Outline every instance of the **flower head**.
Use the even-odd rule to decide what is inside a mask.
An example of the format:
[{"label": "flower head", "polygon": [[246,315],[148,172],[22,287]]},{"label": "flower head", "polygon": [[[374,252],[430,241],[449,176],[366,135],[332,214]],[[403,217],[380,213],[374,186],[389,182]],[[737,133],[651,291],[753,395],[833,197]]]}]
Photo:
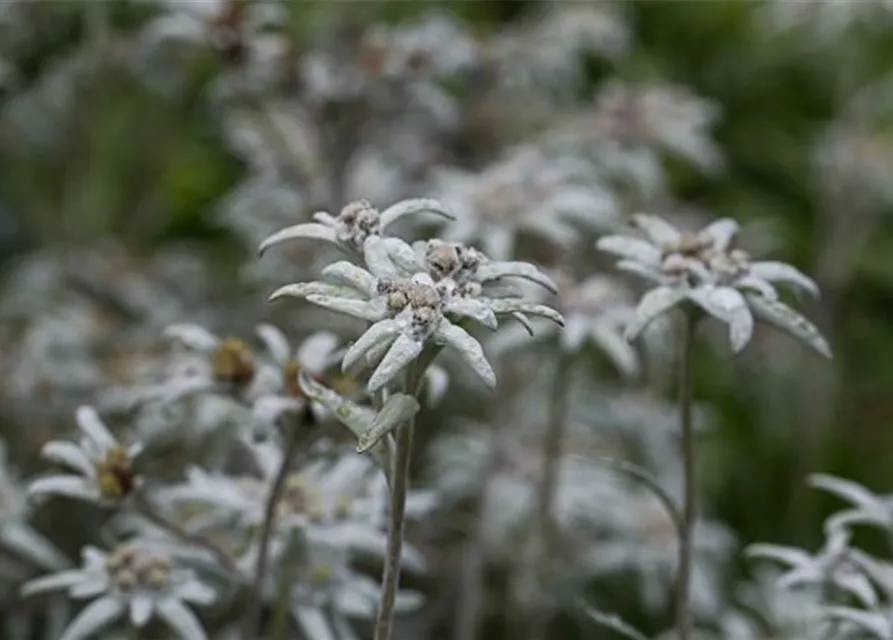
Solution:
[{"label": "flower head", "polygon": [[77,473],[51,475],[37,479],[30,484],[28,491],[30,496],[61,495],[111,505],[127,499],[141,485],[141,480],[133,468],[133,460],[143,448],[139,443],[127,446],[121,444],[113,437],[93,407],[83,406],[77,410],[76,419],[83,436],[78,444],[66,441],[52,441],[43,446],[42,455],[52,461],[68,467]]},{"label": "flower head", "polygon": [[196,578],[192,571],[181,567],[167,554],[137,540],[118,547],[108,553],[94,547],[87,546],[82,552],[83,563],[81,568],[68,570],[33,580],[23,586],[23,594],[30,595],[51,591],[66,590],[72,598],[93,600],[67,627],[62,639],[80,639],[92,636],[127,614],[134,627],[142,628],[156,615],[182,640],[202,640],[207,637],[198,619],[186,604],[208,605],[215,599],[214,591]]},{"label": "flower head", "polygon": [[827,343],[814,325],[780,300],[774,284],[785,284],[800,292],[818,296],[818,287],[812,280],[790,265],[773,261],[752,261],[747,253],[733,246],[738,232],[738,224],[733,220],[726,218],[715,221],[698,232],[681,232],[659,216],[640,214],[634,217],[634,222],[645,234],[647,239],[616,235],[600,238],[597,247],[620,258],[618,268],[636,274],[656,286],[643,297],[638,307],[636,320],[627,327],[627,338],[633,339],[656,318],[682,303],[689,303],[729,326],[731,343],[734,351],[740,351],[751,340],[755,317],[788,332],[825,357],[832,357]]}]

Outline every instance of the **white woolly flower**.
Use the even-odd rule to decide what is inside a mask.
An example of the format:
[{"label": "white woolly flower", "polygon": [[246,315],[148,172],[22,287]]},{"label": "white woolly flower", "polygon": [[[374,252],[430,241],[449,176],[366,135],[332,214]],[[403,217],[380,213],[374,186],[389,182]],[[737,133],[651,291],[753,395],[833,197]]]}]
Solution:
[{"label": "white woolly flower", "polygon": [[732,246],[738,231],[738,224],[730,218],[719,219],[697,232],[681,232],[659,216],[639,214],[632,220],[645,234],[647,239],[618,235],[602,237],[597,244],[599,249],[619,257],[618,268],[641,277],[656,286],[646,293],[639,303],[635,321],[629,324],[626,331],[628,339],[634,339],[654,320],[678,305],[689,303],[729,326],[731,346],[735,352],[742,350],[752,337],[755,317],[789,333],[825,357],[832,357],[828,344],[814,325],[780,300],[774,284],[780,283],[818,297],[818,287],[812,280],[790,265],[774,261],[751,261],[747,253]]},{"label": "white woolly flower", "polygon": [[67,441],[51,441],[44,445],[42,452],[44,458],[70,468],[75,473],[50,475],[32,481],[28,488],[28,496],[39,497],[58,495],[110,505],[116,504],[126,499],[139,487],[141,480],[132,469],[133,461],[143,448],[139,442],[126,447],[117,441],[91,406],[82,406],[77,410],[76,421],[83,436],[78,444]]},{"label": "white woolly flower", "polygon": [[613,194],[594,180],[588,167],[578,165],[564,157],[548,157],[536,147],[522,147],[480,173],[467,173],[451,170],[442,171],[438,180],[442,199],[456,214],[458,220],[443,231],[445,240],[480,244],[486,254],[497,260],[508,260],[513,256],[518,236],[529,232],[561,247],[570,247],[580,235],[575,223],[595,229],[613,228],[618,221],[619,204]]},{"label": "white woolly flower", "polygon": [[199,620],[187,605],[191,604],[206,605],[212,603],[216,596],[214,591],[196,578],[192,571],[176,566],[171,557],[137,541],[119,547],[109,553],[88,545],[82,552],[83,563],[81,568],[68,570],[30,581],[23,588],[24,595],[33,595],[50,591],[65,590],[72,598],[92,600],[68,626],[59,640],[83,640],[94,636],[126,615],[134,627],[142,628],[154,617],[161,619],[181,640],[203,640],[207,638]]}]

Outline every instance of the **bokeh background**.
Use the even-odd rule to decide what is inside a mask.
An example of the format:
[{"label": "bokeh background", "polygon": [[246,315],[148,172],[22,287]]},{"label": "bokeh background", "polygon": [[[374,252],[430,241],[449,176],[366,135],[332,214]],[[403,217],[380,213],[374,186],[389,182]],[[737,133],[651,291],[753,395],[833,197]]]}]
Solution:
[{"label": "bokeh background", "polygon": [[[855,479],[881,492],[893,488],[893,226],[893,6],[884,0],[739,2],[639,1],[589,3],[479,0],[460,2],[284,2],[277,18],[248,25],[238,2],[207,2],[195,12],[176,2],[4,0],[0,8],[0,424],[9,469],[19,478],[36,473],[41,444],[70,430],[73,407],[97,400],[102,390],[129,384],[162,350],[157,339],[166,324],[187,319],[235,334],[266,318],[297,334],[322,317],[266,303],[272,285],[297,279],[314,257],[300,248],[260,268],[253,249],[264,234],[361,195],[383,204],[435,190],[432,176],[444,165],[479,174],[515,143],[530,141],[596,111],[601,88],[617,80],[637,86],[677,85],[708,102],[716,113],[708,132],[722,160],[703,167],[671,155],[661,161],[667,179],[658,198],[621,197],[622,216],[643,208],[700,219],[730,215],[742,222],[763,253],[794,264],[818,281],[824,296],[802,308],[827,335],[836,356],[830,365],[785,340],[762,336],[738,358],[718,343],[699,349],[695,395],[710,412],[711,428],[702,441],[699,477],[712,517],[730,527],[739,547],[758,540],[815,547],[822,539],[821,523],[832,505],[804,485],[806,475],[820,470]],[[421,52],[388,77],[378,66],[387,52],[357,46],[377,30],[410,28],[443,15],[455,31],[430,29],[414,36]],[[72,555],[92,533],[81,512],[63,504],[34,514],[36,524]],[[425,447],[451,424],[447,413],[488,414],[487,398],[468,394],[459,386],[419,438],[418,475],[425,478]],[[400,76],[417,64],[442,91],[413,111],[401,95]],[[333,66],[307,75],[300,63],[319,50],[360,67],[362,80]],[[667,616],[644,613],[633,595],[610,600],[647,629],[664,628]],[[533,239],[517,251],[544,264],[560,262],[563,249]],[[574,266],[597,263],[592,239],[581,231],[569,262]],[[595,351],[586,354],[594,377],[618,378]],[[312,117],[303,121],[287,106],[315,94]],[[509,627],[497,605],[487,616],[493,638]],[[750,569],[736,559],[726,581],[730,592]],[[448,559],[455,544],[446,533],[432,543]],[[363,138],[363,164],[350,159],[352,136]],[[603,23],[573,16],[581,7],[599,12]],[[502,79],[516,63],[521,79]],[[655,386],[672,401],[672,384]],[[560,637],[583,632],[575,622]],[[497,574],[487,589],[503,589]]]}]

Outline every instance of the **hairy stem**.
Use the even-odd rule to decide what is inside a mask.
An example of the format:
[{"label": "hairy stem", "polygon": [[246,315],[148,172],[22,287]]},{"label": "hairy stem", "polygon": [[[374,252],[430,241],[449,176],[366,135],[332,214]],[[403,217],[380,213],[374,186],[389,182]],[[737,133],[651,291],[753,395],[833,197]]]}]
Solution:
[{"label": "hairy stem", "polygon": [[134,508],[138,513],[152,523],[186,544],[206,550],[211,553],[222,567],[229,572],[235,574],[239,572],[231,556],[218,547],[212,542],[203,536],[189,532],[178,524],[169,520],[154,509],[146,497],[141,494],[135,494],[133,503]]},{"label": "hairy stem", "polygon": [[[399,586],[401,560],[404,540],[406,500],[409,488],[411,453],[415,420],[413,418],[397,428],[395,454],[392,464],[392,481],[390,489],[389,512],[389,522],[387,540],[387,554],[384,567],[379,608],[375,627],[374,640],[390,640],[392,634],[394,607]],[[421,359],[408,367],[405,383],[405,392],[414,396],[418,394],[429,360],[423,361]]]},{"label": "hairy stem", "polygon": [[553,579],[553,557],[558,544],[558,530],[553,511],[557,490],[568,406],[567,391],[571,377],[572,366],[572,358],[566,354],[557,361],[557,369],[554,375],[551,393],[549,424],[544,440],[542,454],[542,477],[537,498],[536,521],[541,525],[540,540],[540,552],[535,558],[537,577],[537,588],[541,590],[536,599],[537,605],[530,622],[530,639],[535,640],[547,640],[551,605],[547,597],[551,590],[551,583]]},{"label": "hairy stem", "polygon": [[693,535],[696,518],[695,477],[695,452],[692,416],[693,392],[692,369],[695,321],[690,314],[684,314],[683,319],[679,381],[679,411],[682,440],[682,453],[684,473],[683,526],[680,538],[677,567],[676,602],[676,616],[677,636],[678,640],[689,640],[691,636],[691,620],[689,606],[689,595],[693,556]]},{"label": "hairy stem", "polygon": [[242,628],[242,640],[253,640],[260,635],[260,621],[262,609],[262,592],[267,570],[271,538],[275,523],[278,505],[283,495],[286,481],[302,442],[300,431],[301,427],[316,424],[309,402],[298,420],[286,430],[283,456],[264,509],[264,516],[259,535],[259,547],[254,569],[252,585],[248,596],[249,600],[243,617]]}]

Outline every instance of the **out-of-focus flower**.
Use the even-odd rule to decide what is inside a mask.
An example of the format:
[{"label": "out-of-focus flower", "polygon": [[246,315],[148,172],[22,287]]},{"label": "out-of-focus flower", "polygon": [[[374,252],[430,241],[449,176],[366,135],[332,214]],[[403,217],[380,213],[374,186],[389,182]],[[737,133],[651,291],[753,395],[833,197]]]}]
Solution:
[{"label": "out-of-focus flower", "polygon": [[133,470],[133,461],[143,448],[140,442],[126,447],[117,441],[92,407],[82,406],[77,410],[76,419],[83,436],[78,444],[66,441],[52,441],[43,446],[42,455],[49,460],[70,468],[76,474],[61,474],[46,476],[32,481],[27,489],[30,496],[60,495],[110,505],[117,504],[127,499],[141,485],[141,479]]},{"label": "out-of-focus flower", "polygon": [[824,490],[849,502],[852,506],[829,517],[826,523],[826,530],[832,530],[864,524],[875,526],[887,531],[893,531],[893,496],[877,495],[858,483],[848,480],[824,474],[813,474],[809,479],[810,486]]},{"label": "out-of-focus flower", "polygon": [[736,221],[726,218],[715,221],[698,232],[681,232],[660,217],[640,214],[634,217],[635,224],[645,232],[647,240],[626,236],[605,236],[598,241],[598,248],[621,258],[617,267],[642,277],[656,286],[644,295],[638,307],[635,320],[627,328],[627,338],[634,339],[652,321],[680,304],[688,302],[729,326],[731,343],[734,351],[740,351],[749,342],[753,332],[754,316],[789,333],[825,357],[831,358],[830,348],[815,326],[780,300],[773,284],[782,283],[815,296],[819,290],[812,280],[790,265],[772,261],[751,261],[747,253],[732,246],[739,228]]},{"label": "out-of-focus flower", "polygon": [[199,580],[190,570],[176,566],[171,557],[135,540],[108,553],[94,547],[85,547],[82,553],[83,563],[81,568],[68,570],[33,580],[22,587],[25,596],[51,591],[66,590],[72,598],[92,600],[68,626],[60,640],[81,640],[93,636],[126,615],[136,628],[142,628],[154,617],[159,617],[181,640],[203,640],[207,637],[199,620],[186,604],[208,605],[216,598],[215,591]]},{"label": "out-of-focus flower", "polygon": [[587,166],[565,156],[550,157],[533,146],[522,146],[479,174],[443,169],[436,178],[441,200],[457,215],[457,222],[444,230],[445,240],[480,244],[486,254],[496,260],[508,260],[513,256],[518,236],[527,233],[543,238],[562,248],[569,248],[581,234],[575,225],[601,230],[614,228],[618,222],[619,204],[611,192],[601,185]]},{"label": "out-of-focus flower", "polygon": [[861,25],[873,28],[882,28],[893,20],[893,3],[888,0],[865,0],[861,2],[850,2],[846,0],[807,0],[802,3],[791,3],[784,0],[774,0],[760,7],[756,14],[758,22],[770,32],[783,33],[795,30],[803,30],[814,36],[817,42],[822,43],[845,36],[853,28]]}]

